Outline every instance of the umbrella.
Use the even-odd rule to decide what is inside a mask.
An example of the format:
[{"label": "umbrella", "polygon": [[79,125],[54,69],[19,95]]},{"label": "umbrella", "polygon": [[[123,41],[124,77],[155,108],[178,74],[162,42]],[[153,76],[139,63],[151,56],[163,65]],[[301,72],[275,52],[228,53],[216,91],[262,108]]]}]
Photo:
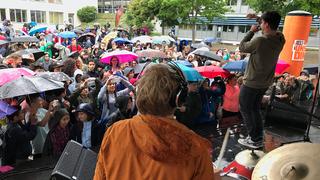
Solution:
[{"label": "umbrella", "polygon": [[0,45],[3,45],[9,43],[9,41],[4,40],[0,40]]},{"label": "umbrella", "polygon": [[9,68],[7,69],[1,69],[0,72],[0,86],[1,86],[13,80],[20,78],[22,76],[31,76],[35,74],[34,72],[29,69],[25,68]]},{"label": "umbrella", "polygon": [[131,41],[134,43],[136,43],[138,41],[143,44],[150,43],[152,43],[152,37],[145,35],[141,36],[139,36],[132,39]]},{"label": "umbrella", "polygon": [[28,24],[33,27],[37,25],[37,23],[33,21],[32,21]]},{"label": "umbrella", "polygon": [[[146,62],[144,63],[138,63],[134,68],[134,73],[137,74],[141,73],[141,72],[144,68],[148,68],[144,66],[148,65],[146,66],[157,64],[153,62]],[[148,63],[150,64],[147,64]]]},{"label": "umbrella", "polygon": [[61,32],[57,35],[60,37],[65,38],[63,39],[70,38],[75,38],[78,36],[74,33],[76,32],[68,31],[63,31],[65,32]]},{"label": "umbrella", "polygon": [[65,81],[71,81],[72,79],[66,74],[62,72],[40,72],[35,75],[38,76],[39,76],[50,80],[62,82]]},{"label": "umbrella", "polygon": [[219,62],[223,59],[222,58],[211,51],[204,50],[200,48],[201,49],[198,49],[192,52],[193,54],[198,55],[204,57],[208,59],[214,60]]},{"label": "umbrella", "polygon": [[106,43],[107,45],[109,43],[110,39],[116,38],[118,36],[118,32],[116,31],[112,32],[111,32],[106,35],[103,39],[102,42]]},{"label": "umbrella", "polygon": [[32,28],[31,28],[28,33],[29,33],[30,37],[31,36],[37,33],[47,31],[45,30],[49,27],[43,26],[37,26]]},{"label": "umbrella", "polygon": [[5,36],[1,35],[0,36],[0,40],[6,40],[7,38]]},{"label": "umbrella", "polygon": [[230,73],[229,72],[225,70],[220,67],[216,66],[202,66],[200,67],[195,67],[196,70],[203,76],[209,78],[213,78],[217,76],[220,76],[224,78],[228,77]]},{"label": "umbrella", "polygon": [[196,44],[192,44],[191,47],[196,49],[205,47],[208,48],[209,48],[209,46],[203,43],[194,43]]},{"label": "umbrella", "polygon": [[177,63],[178,67],[180,68],[184,75],[187,81],[195,82],[200,81],[204,79],[196,69],[189,67],[186,66],[179,63]]},{"label": "umbrella", "polygon": [[17,43],[32,42],[39,42],[39,41],[36,37],[32,36],[16,36],[18,37],[13,37],[11,41],[13,43]]},{"label": "umbrella", "polygon": [[176,62],[185,66],[189,67],[193,67],[194,65],[188,61],[186,60],[177,60]]},{"label": "umbrella", "polygon": [[0,119],[4,118],[5,116],[10,115],[15,112],[17,111],[17,109],[11,106],[7,103],[4,101],[0,101]]},{"label": "umbrella", "polygon": [[83,34],[84,32],[82,30],[78,29],[73,29],[72,31],[79,34]]},{"label": "umbrella", "polygon": [[103,54],[102,57],[100,61],[107,64],[110,64],[110,61],[113,56],[119,57],[118,58],[120,62],[121,63],[130,62],[137,59],[138,57],[138,55],[132,52],[130,52],[126,50],[117,50],[107,53]]},{"label": "umbrella", "polygon": [[167,57],[165,53],[164,52],[159,50],[148,49],[146,50],[138,51],[137,54],[139,57],[157,58],[165,58]]},{"label": "umbrella", "polygon": [[221,40],[221,38],[208,37],[208,38],[203,39],[203,42],[208,43],[214,43],[222,41]]},{"label": "umbrella", "polygon": [[32,49],[26,49],[15,52],[16,53],[22,56],[22,55],[29,54],[33,54],[35,59],[36,60],[37,60],[43,56],[45,55],[45,53],[39,49],[35,49],[31,48]]},{"label": "umbrella", "polygon": [[307,64],[309,65],[305,65],[303,68],[303,69],[308,71],[310,75],[311,74],[317,74],[318,72],[318,70],[319,64]]},{"label": "umbrella", "polygon": [[131,44],[132,42],[126,38],[122,38],[118,37],[114,39],[113,42],[117,44]]},{"label": "umbrella", "polygon": [[224,65],[222,68],[231,72],[244,72],[248,63],[248,61],[246,60],[240,60],[238,61],[231,61]]},{"label": "umbrella", "polygon": [[92,33],[84,33],[86,34],[82,34],[80,37],[79,35],[78,42],[82,42],[86,41],[86,37],[88,37],[89,36],[92,42],[92,39],[94,42],[95,38],[96,35]]},{"label": "umbrella", "polygon": [[44,92],[46,91],[65,88],[64,87],[64,83],[59,82],[46,79],[42,77],[37,76],[33,76],[27,77],[28,76],[23,76],[19,78],[7,83],[0,87],[0,99],[10,98],[25,95]]},{"label": "umbrella", "polygon": [[175,42],[175,39],[171,38],[173,37],[167,36],[155,36],[151,38],[153,38],[153,39],[152,43],[155,44],[161,44],[165,43],[166,44],[170,44],[171,42]]},{"label": "umbrella", "polygon": [[278,60],[275,71],[275,73],[280,74],[281,74],[291,65],[286,62],[287,61],[282,60]]}]

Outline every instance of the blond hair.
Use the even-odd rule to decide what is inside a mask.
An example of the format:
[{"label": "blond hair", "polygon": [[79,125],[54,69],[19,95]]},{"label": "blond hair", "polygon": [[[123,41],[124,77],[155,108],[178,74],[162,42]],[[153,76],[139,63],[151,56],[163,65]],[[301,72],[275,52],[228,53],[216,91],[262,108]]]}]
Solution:
[{"label": "blond hair", "polygon": [[165,117],[165,116],[172,115],[175,109],[170,103],[172,99],[176,97],[179,85],[177,75],[177,73],[173,70],[166,64],[156,64],[147,69],[145,73],[138,83],[136,104],[138,109],[141,114],[148,114]]}]

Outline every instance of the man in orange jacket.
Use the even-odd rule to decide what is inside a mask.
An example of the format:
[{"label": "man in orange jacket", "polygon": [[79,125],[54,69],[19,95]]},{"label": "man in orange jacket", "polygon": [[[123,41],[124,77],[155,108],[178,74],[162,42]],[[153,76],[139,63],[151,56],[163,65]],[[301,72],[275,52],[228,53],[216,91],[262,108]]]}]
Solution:
[{"label": "man in orange jacket", "polygon": [[184,180],[190,179],[199,180],[210,180],[214,179],[214,172],[210,154],[211,146],[210,142],[194,133],[186,127],[175,120],[173,115],[176,108],[177,96],[185,87],[185,83],[180,81],[184,78],[181,72],[171,66],[163,64],[156,64],[147,69],[143,77],[138,82],[136,103],[139,111],[139,114],[130,119],[117,122],[108,129],[104,136],[99,154],[94,177],[95,180],[126,180],[131,179],[140,180],[144,179],[161,180],[175,179]]}]

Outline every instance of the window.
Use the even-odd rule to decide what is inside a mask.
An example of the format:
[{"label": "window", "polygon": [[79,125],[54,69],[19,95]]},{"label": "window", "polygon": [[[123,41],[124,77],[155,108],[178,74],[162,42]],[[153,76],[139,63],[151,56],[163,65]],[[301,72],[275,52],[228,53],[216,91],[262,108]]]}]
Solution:
[{"label": "window", "polygon": [[236,6],[237,4],[237,0],[228,0],[228,4],[226,5],[232,6]]},{"label": "window", "polygon": [[62,0],[48,0],[49,3],[62,4]]},{"label": "window", "polygon": [[223,27],[223,32],[233,32],[234,30],[234,26],[230,25],[226,25],[224,26]]},{"label": "window", "polygon": [[39,23],[46,23],[46,12],[44,11],[35,11],[31,10],[30,12],[31,16],[31,21],[33,21]]},{"label": "window", "polygon": [[63,13],[61,12],[49,12],[50,22],[50,24],[63,24]]},{"label": "window", "polygon": [[16,9],[10,9],[10,20],[13,22],[26,22],[26,16],[27,18],[26,11],[27,10]]},{"label": "window", "polygon": [[6,19],[6,14],[5,9],[0,9],[0,20],[3,21]]},{"label": "window", "polygon": [[244,33],[248,32],[250,30],[251,26],[239,26],[239,32]]},{"label": "window", "polygon": [[208,29],[206,30],[211,31],[213,30],[213,26],[214,25],[210,24],[208,25]]},{"label": "window", "polygon": [[70,24],[74,25],[74,14],[72,13],[70,14],[68,14],[68,20]]},{"label": "window", "polygon": [[241,6],[242,5],[248,5],[246,1],[247,0],[242,0]]},{"label": "window", "polygon": [[201,30],[201,25],[196,25],[196,30],[199,31]]},{"label": "window", "polygon": [[318,36],[317,35],[318,29],[316,28],[312,28],[311,27],[309,36],[314,37]]}]

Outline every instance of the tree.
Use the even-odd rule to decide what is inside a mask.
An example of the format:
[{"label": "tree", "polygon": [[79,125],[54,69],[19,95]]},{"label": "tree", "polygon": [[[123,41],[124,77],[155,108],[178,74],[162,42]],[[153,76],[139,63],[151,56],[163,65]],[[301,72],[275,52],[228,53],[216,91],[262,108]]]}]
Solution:
[{"label": "tree", "polygon": [[198,17],[203,17],[210,21],[212,21],[214,17],[218,17],[223,15],[224,13],[228,11],[225,0],[133,0],[130,4],[128,10],[127,18],[127,22],[135,25],[140,26],[144,22],[153,20],[155,17],[162,21],[161,25],[164,29],[165,26],[172,26],[177,25],[181,23],[189,23],[193,25],[192,38],[194,42],[195,38],[195,28],[197,23],[206,23]]},{"label": "tree", "polygon": [[82,8],[77,11],[77,15],[79,18],[81,22],[86,22],[86,23],[94,21],[97,17],[97,11],[96,7],[92,6],[87,6]]},{"label": "tree", "polygon": [[203,24],[212,21],[215,17],[220,17],[225,13],[229,11],[229,8],[227,8],[225,0],[180,0],[180,4],[179,2],[181,8],[179,12],[181,12],[180,17],[183,23],[187,23],[192,25],[192,41],[194,42],[195,40],[196,24],[202,23]]},{"label": "tree", "polygon": [[271,10],[275,10],[279,12],[282,16],[284,16],[289,12],[295,10],[304,10],[309,12],[313,14],[314,15],[320,15],[320,10],[319,5],[320,7],[320,1],[318,0],[307,0],[309,1],[303,0],[267,0],[269,1],[263,0],[246,0],[246,1],[251,8],[252,8],[257,12],[263,12]]}]

